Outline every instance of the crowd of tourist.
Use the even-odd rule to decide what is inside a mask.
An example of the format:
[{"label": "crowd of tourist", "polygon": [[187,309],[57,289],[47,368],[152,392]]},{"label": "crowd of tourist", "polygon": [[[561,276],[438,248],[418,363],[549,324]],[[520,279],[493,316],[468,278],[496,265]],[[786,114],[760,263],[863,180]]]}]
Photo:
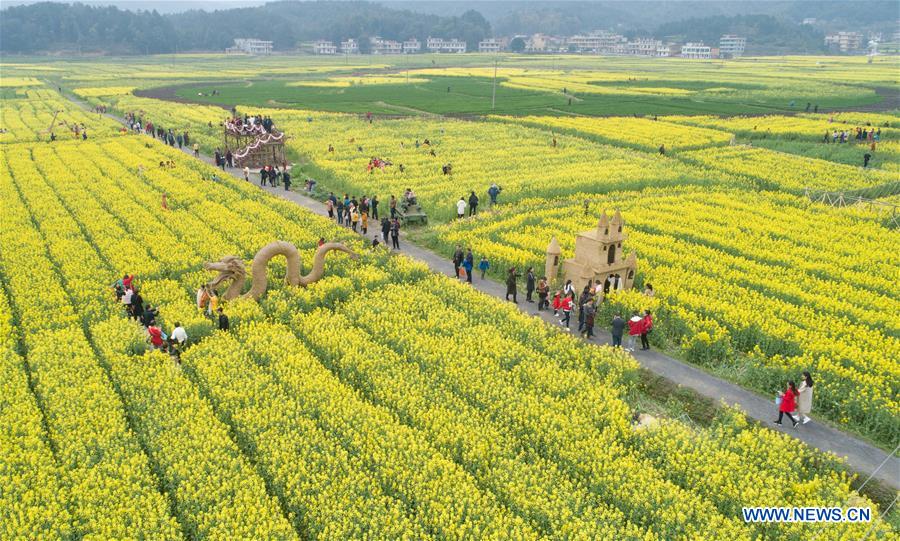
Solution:
[{"label": "crowd of tourist", "polygon": [[134,275],[127,274],[112,285],[117,301],[123,305],[129,317],[141,323],[145,329],[150,348],[170,353],[176,360],[180,358],[180,354],[187,341],[187,332],[180,323],[176,322],[170,334],[165,333],[157,321],[159,310],[149,303],[145,303],[138,289]]},{"label": "crowd of tourist", "polygon": [[[180,354],[188,343],[188,335],[186,330],[180,322],[175,322],[170,333],[166,333],[162,325],[158,322],[159,312],[158,308],[145,301],[141,295],[134,275],[127,274],[115,281],[112,286],[117,300],[124,308],[128,316],[138,322],[144,327],[148,343],[151,350],[158,350],[169,353],[175,361],[180,362]],[[216,291],[204,285],[197,293],[197,305],[200,312],[206,311],[207,315],[215,319],[220,330],[229,330],[229,321],[221,306],[218,306],[218,296]]]},{"label": "crowd of tourist", "polygon": [[[167,145],[181,149],[186,146],[190,147],[190,138],[187,131],[180,131],[176,133],[171,127],[167,129],[161,126],[155,124],[149,120],[145,122],[141,113],[128,112],[125,116],[126,123],[134,133],[141,133],[158,139]],[[199,151],[199,146],[195,143],[195,148]]]},{"label": "crowd of tourist", "polygon": [[868,127],[868,129],[861,127],[856,127],[855,131],[851,130],[832,130],[830,134],[827,129],[823,138],[823,143],[829,144],[854,142],[858,143],[862,143],[870,145],[871,150],[875,150],[877,141],[879,143],[881,136],[881,128]]},{"label": "crowd of tourist", "polygon": [[[338,225],[345,226],[364,236],[368,234],[370,220],[379,221],[379,201],[377,196],[368,197],[366,194],[359,198],[345,193],[341,198],[330,191],[325,201],[326,212],[329,218],[335,220]],[[391,196],[390,218],[383,214],[380,219],[381,241],[377,234],[373,240],[373,246],[376,246],[382,242],[393,249],[400,250],[399,235],[401,225],[396,210],[396,199]],[[312,191],[313,186],[308,187]]]},{"label": "crowd of tourist", "polygon": [[230,131],[243,135],[261,135],[276,132],[274,122],[270,117],[257,114],[251,115],[246,114],[242,116],[236,114],[236,110],[232,108],[233,117],[224,121],[224,126]]}]

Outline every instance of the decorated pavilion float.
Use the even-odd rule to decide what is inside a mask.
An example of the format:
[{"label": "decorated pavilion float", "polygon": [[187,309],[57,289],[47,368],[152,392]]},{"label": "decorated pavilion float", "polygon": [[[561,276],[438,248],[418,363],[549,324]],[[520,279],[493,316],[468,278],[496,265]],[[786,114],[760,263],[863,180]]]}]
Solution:
[{"label": "decorated pavilion float", "polygon": [[223,123],[224,133],[224,149],[231,152],[235,167],[242,167],[259,168],[268,165],[277,165],[286,162],[284,148],[285,134],[277,129],[272,123],[266,126],[252,118],[248,120],[239,117],[228,119]]}]

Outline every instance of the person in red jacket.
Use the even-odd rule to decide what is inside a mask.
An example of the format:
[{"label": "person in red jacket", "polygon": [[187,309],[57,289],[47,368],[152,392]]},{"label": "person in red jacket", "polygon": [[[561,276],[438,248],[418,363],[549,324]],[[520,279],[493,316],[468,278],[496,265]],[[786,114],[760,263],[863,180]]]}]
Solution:
[{"label": "person in red jacket", "polygon": [[555,316],[559,317],[559,311],[561,307],[562,302],[561,295],[561,291],[557,291],[554,295],[552,301],[552,305]]},{"label": "person in red jacket", "polygon": [[132,289],[133,285],[134,276],[132,275],[127,275],[127,274],[123,277],[122,282],[124,289]]},{"label": "person in red jacket", "polygon": [[640,335],[642,346],[641,350],[649,350],[650,348],[648,337],[648,333],[653,329],[653,323],[650,311],[646,310],[642,319],[643,326],[642,331]]},{"label": "person in red jacket", "polygon": [[571,312],[573,308],[574,304],[574,292],[570,292],[563,298],[560,304],[561,309],[563,314],[563,317],[560,323],[561,325],[565,325],[567,331],[571,330],[569,328]]},{"label": "person in red jacket", "polygon": [[781,400],[779,406],[779,414],[778,418],[775,422],[776,426],[781,426],[783,417],[786,414],[793,424],[794,429],[798,426],[798,421],[793,417],[792,413],[796,408],[796,400],[799,394],[799,392],[794,381],[788,381],[788,387],[781,396]]},{"label": "person in red jacket", "polygon": [[636,338],[643,333],[644,323],[644,319],[635,312],[628,322],[629,332],[629,337],[626,349],[624,350],[633,352],[635,349]]},{"label": "person in red jacket", "polygon": [[156,325],[150,325],[147,329],[151,345],[155,349],[163,349],[165,344],[165,340],[163,336],[162,330]]}]

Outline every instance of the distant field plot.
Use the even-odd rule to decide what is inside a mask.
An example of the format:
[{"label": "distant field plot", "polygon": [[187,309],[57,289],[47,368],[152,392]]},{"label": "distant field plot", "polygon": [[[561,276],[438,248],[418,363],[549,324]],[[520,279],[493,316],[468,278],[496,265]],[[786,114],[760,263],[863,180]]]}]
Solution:
[{"label": "distant field plot", "polygon": [[49,140],[51,131],[60,139],[75,138],[73,127],[78,126],[80,131],[82,125],[86,128],[90,137],[107,136],[116,134],[121,126],[114,121],[88,112],[60,95],[54,90],[47,88],[27,89],[15,98],[3,98],[3,105],[0,109],[0,126],[4,131],[0,135],[0,143],[27,142],[42,140]]},{"label": "distant field plot", "polygon": [[811,158],[815,158],[858,167],[863,165],[866,152],[871,156],[868,167],[896,171],[900,170],[900,141],[895,140],[883,141],[876,144],[876,150],[871,150],[870,144],[824,144],[819,142],[794,141],[778,139],[755,139],[752,144],[755,146]]},{"label": "distant field plot", "polygon": [[380,76],[376,75],[349,76],[333,77],[324,80],[318,79],[304,80],[288,83],[287,86],[311,87],[322,87],[345,88],[357,85],[371,85],[394,84],[421,83],[428,83],[429,79],[422,77],[409,77],[402,74]]},{"label": "distant field plot", "polygon": [[850,111],[844,111],[827,114],[801,113],[797,116],[804,118],[836,122],[844,124],[858,126],[887,127],[896,129],[900,128],[900,110],[895,110],[882,113],[873,113]]},{"label": "distant field plot", "polygon": [[661,145],[670,150],[682,150],[727,145],[733,136],[725,131],[667,123],[645,118],[621,117],[592,118],[588,117],[536,117],[531,116],[518,118],[502,117],[493,117],[505,121],[518,121],[529,125],[544,126],[551,130],[563,130],[597,138],[605,143],[635,148],[648,151],[657,151]]},{"label": "distant field plot", "polygon": [[95,87],[75,88],[74,93],[78,96],[85,98],[108,96],[122,96],[130,94],[136,88],[133,86],[113,86],[105,87],[101,86],[99,87]]},{"label": "distant field plot", "polygon": [[[783,90],[769,90],[765,88],[713,87],[703,92],[690,89],[696,83],[665,81],[650,87],[624,82],[616,86],[569,82],[556,78],[501,78],[495,88],[492,79],[480,68],[475,76],[441,76],[428,71],[411,73],[411,83],[346,86],[329,83],[314,86],[312,82],[302,86],[292,82],[277,80],[252,81],[251,85],[230,83],[175,89],[178,98],[205,103],[211,103],[290,107],[341,112],[372,112],[386,114],[407,114],[421,112],[440,114],[488,114],[597,115],[734,114],[789,110],[790,95]],[[877,99],[873,93],[850,91],[848,86],[848,92],[834,103],[869,103]],[[424,77],[428,82],[413,82]]]},{"label": "distant field plot", "polygon": [[[176,81],[242,80],[257,77],[323,77],[331,74],[364,70],[378,70],[388,68],[388,64],[364,61],[349,63],[326,58],[307,58],[301,63],[290,57],[270,57],[263,60],[246,57],[232,57],[224,55],[178,55],[180,56],[133,57],[125,68],[114,59],[97,59],[67,63],[63,80],[74,84],[78,82],[89,82],[95,85],[106,85],[118,82],[132,84],[155,80],[171,83]],[[59,67],[52,64],[48,67]]]},{"label": "distant field plot", "polygon": [[[370,112],[384,114],[412,114],[425,112],[437,114],[576,115],[608,116],[612,115],[737,114],[802,111],[803,104],[813,102],[822,108],[871,104],[882,100],[872,88],[888,77],[885,65],[865,66],[873,81],[831,81],[826,78],[808,79],[805,67],[783,65],[783,72],[772,72],[770,67],[746,62],[715,63],[685,61],[681,59],[632,59],[628,65],[615,59],[539,59],[509,58],[497,69],[495,86],[494,67],[457,65],[465,60],[439,56],[442,66],[416,69],[422,59],[410,60],[411,65],[395,65],[389,70],[370,68],[367,75],[383,81],[376,85],[352,85],[329,78],[316,79],[314,73],[302,82],[258,77],[250,83],[226,83],[176,88],[175,92],[181,99],[209,103],[288,107],[341,112]],[[365,80],[363,72],[350,77]],[[397,85],[385,79],[398,78]]]},{"label": "distant field plot", "polygon": [[880,140],[897,139],[900,131],[895,128],[883,126],[893,124],[894,117],[887,115],[855,115],[849,113],[828,115],[801,115],[793,116],[777,115],[723,118],[712,116],[669,116],[662,119],[671,122],[712,128],[729,131],[742,136],[754,139],[777,138],[788,140],[797,140],[813,142],[822,142],[826,133],[830,136],[836,131],[851,131],[851,137],[855,136],[856,128],[874,129],[878,132]]},{"label": "distant field plot", "polygon": [[[255,81],[248,84],[217,85],[218,96],[210,96],[213,87],[191,87],[176,90],[176,95],[181,98],[208,103],[235,103],[241,105],[265,107],[275,106],[341,112],[391,114],[453,113],[460,114],[479,114],[491,111],[492,80],[487,78],[428,77],[422,82],[423,77],[415,76],[407,83],[399,77],[394,84],[362,85],[347,85],[328,80],[321,83],[339,86],[320,86],[312,80],[299,87],[298,83],[279,80]],[[544,92],[513,89],[498,86],[496,96],[497,110],[511,114],[522,114],[529,111],[547,112],[549,108],[566,107],[567,101],[565,97]]]},{"label": "distant field plot", "polygon": [[0,88],[7,88],[26,87],[41,86],[44,84],[37,79],[32,77],[4,77],[0,79]]},{"label": "distant field plot", "polygon": [[[897,117],[891,114],[848,112],[825,114],[771,115],[764,116],[723,118],[714,116],[667,116],[660,119],[669,122],[734,132],[741,142],[751,141],[753,145],[773,150],[855,166],[863,166],[863,156],[868,152],[871,156],[869,167],[893,170],[900,168],[900,144]],[[878,131],[874,151],[869,140],[855,140],[856,128]],[[847,131],[850,135],[847,143],[833,144],[833,134]],[[827,134],[828,143],[824,142]]]},{"label": "distant field plot", "polygon": [[802,195],[805,189],[835,191],[858,191],[881,194],[885,192],[896,193],[900,188],[900,183],[895,173],[881,170],[865,169],[823,160],[801,157],[765,149],[742,146],[704,149],[681,154],[684,159],[711,169],[715,169],[736,175],[741,175],[758,180],[761,188],[776,189]]}]

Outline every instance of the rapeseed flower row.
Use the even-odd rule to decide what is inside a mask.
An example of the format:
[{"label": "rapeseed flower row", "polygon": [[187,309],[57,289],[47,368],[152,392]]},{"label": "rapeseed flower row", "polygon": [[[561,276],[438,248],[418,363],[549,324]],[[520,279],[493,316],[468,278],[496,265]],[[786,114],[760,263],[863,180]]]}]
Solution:
[{"label": "rapeseed flower row", "polygon": [[105,538],[125,538],[140,530],[147,539],[171,539],[178,536],[178,525],[169,514],[166,499],[156,488],[157,482],[133,432],[128,428],[125,410],[87,341],[80,319],[46,250],[44,238],[33,226],[30,215],[18,195],[4,163],[0,175],[0,184],[6,195],[4,213],[7,226],[0,233],[0,268],[17,314],[34,391],[42,404],[50,439],[60,468],[63,493],[70,495],[66,506],[72,512],[72,529],[78,536]]},{"label": "rapeseed flower row", "polygon": [[[623,511],[627,520],[652,531],[662,538],[719,535],[739,539],[748,534],[734,519],[705,511],[709,508],[697,494],[680,489],[664,480],[627,446],[629,410],[616,391],[567,371],[554,371],[551,363],[542,360],[524,343],[499,337],[490,326],[461,322],[462,314],[443,304],[438,296],[419,290],[415,296],[421,309],[412,314],[400,310],[393,301],[410,288],[385,288],[385,296],[373,295],[345,304],[351,311],[349,317],[362,324],[377,340],[419,364],[420,368],[453,383],[456,391],[511,428],[525,446],[556,463],[578,482],[583,483],[604,502]],[[640,483],[641,491],[617,490]],[[365,318],[359,318],[359,311],[369,315]],[[416,333],[404,332],[411,328],[417,329]]]},{"label": "rapeseed flower row", "polygon": [[390,539],[428,539],[432,537],[426,528],[415,521],[410,510],[370,474],[361,457],[345,448],[304,412],[297,402],[298,398],[280,385],[271,374],[255,365],[244,347],[232,335],[216,334],[183,354],[183,363],[192,379],[210,399],[215,409],[228,420],[242,449],[251,456],[280,498],[310,536],[319,539],[351,538]]},{"label": "rapeseed flower row", "polygon": [[42,414],[29,386],[24,360],[15,350],[18,340],[14,330],[12,309],[5,295],[0,290],[0,455],[2,462],[0,469],[0,486],[5,487],[0,494],[0,537],[11,539],[20,536],[32,539],[53,540],[72,536],[71,516],[66,506],[66,494],[61,486],[60,472],[56,463],[43,426]]},{"label": "rapeseed flower row", "polygon": [[275,499],[267,495],[264,481],[230,438],[227,426],[218,419],[210,405],[167,355],[157,352],[139,356],[127,355],[127,349],[142,351],[143,339],[139,324],[119,317],[96,325],[91,329],[94,339],[127,406],[135,428],[160,475],[164,487],[174,500],[174,511],[188,537],[200,539],[249,538],[287,540],[297,539],[297,535]]},{"label": "rapeseed flower row", "polygon": [[[423,370],[386,346],[376,342],[368,332],[354,325],[347,317],[323,309],[294,317],[292,327],[324,364],[344,381],[363,391],[367,399],[390,409],[412,426],[424,432],[435,447],[458,463],[516,513],[551,538],[653,538],[648,532],[626,522],[621,511],[604,503],[580,484],[565,475],[557,465],[533,452],[521,452],[518,439],[507,426],[492,419],[486,411],[471,404],[453,390],[445,380]],[[332,336],[342,336],[344,340],[333,340]]]},{"label": "rapeseed flower row", "polygon": [[[274,500],[268,497],[263,482],[228,437],[228,431],[199,396],[190,381],[182,378],[169,359],[157,354],[142,358],[125,357],[126,350],[140,351],[144,349],[139,338],[135,336],[136,325],[118,317],[97,323],[91,329],[109,374],[122,396],[138,435],[166,489],[175,501],[174,511],[185,531],[196,538],[218,538],[232,536],[277,539],[295,539],[294,530],[281,514]],[[117,275],[104,267],[98,255],[79,233],[79,226],[57,202],[63,212],[55,212],[50,201],[57,201],[52,191],[42,191],[44,179],[31,178],[32,184],[19,188],[30,191],[37,201],[41,195],[47,203],[41,210],[47,217],[50,231],[60,236],[51,240],[65,241],[68,233],[67,247],[76,250],[82,260],[93,259],[94,264],[66,268],[63,274],[68,281]],[[86,201],[65,190],[66,181],[56,184],[74,205],[84,205]],[[96,302],[114,304],[107,288],[103,287]],[[41,165],[53,171],[55,156],[42,156]],[[96,232],[100,235],[128,235],[114,228]],[[155,283],[151,281],[144,295],[153,295]],[[95,177],[94,182],[108,188],[105,184],[103,177]],[[85,164],[76,162],[78,169],[91,169]],[[240,505],[244,511],[235,514],[235,505]],[[63,181],[59,175],[53,175],[54,180]]]},{"label": "rapeseed flower row", "polygon": [[488,539],[535,539],[538,535],[519,518],[514,516],[498,502],[494,495],[480,488],[469,474],[434,448],[422,432],[397,422],[389,412],[358,397],[356,391],[341,382],[319,362],[287,328],[266,324],[242,329],[241,338],[254,360],[274,377],[295,400],[299,407],[349,452],[358,457],[375,479],[409,508],[415,510],[417,521],[440,537],[459,539],[473,537]]},{"label": "rapeseed flower row", "polygon": [[[307,341],[329,368],[378,403],[392,406],[400,417],[427,431],[435,442],[447,441],[439,447],[464,464],[471,464],[472,471],[499,495],[507,497],[503,487],[511,475],[495,457],[490,473],[477,466],[479,460],[488,460],[491,454],[503,456],[504,430],[496,428],[493,422],[499,422],[501,427],[522,426],[493,412],[498,403],[520,403],[528,409],[528,390],[515,399],[504,401],[491,397],[494,387],[503,387],[502,378],[487,374],[481,364],[491,364],[490,351],[503,351],[504,355],[496,360],[502,365],[519,362],[512,370],[517,373],[517,381],[535,381],[531,393],[539,390],[567,397],[568,409],[588,411],[609,399],[586,399],[583,406],[576,406],[575,396],[598,383],[574,383],[584,379],[583,374],[571,371],[565,376],[546,371],[548,358],[537,373],[523,359],[516,342],[506,342],[494,336],[490,339],[494,347],[477,349],[478,364],[472,366],[480,374],[468,378],[464,372],[435,371],[423,359],[454,359],[442,362],[458,366],[467,348],[431,355],[458,342],[461,334],[479,333],[479,327],[466,319],[483,317],[484,311],[466,311],[463,304],[453,307],[459,311],[447,312],[445,291],[469,293],[465,286],[451,285],[436,289],[422,283],[422,287],[406,285],[388,286],[375,295],[370,293],[351,295],[339,304],[346,317],[322,311],[294,317],[292,326],[299,337]],[[765,460],[751,460],[753,467],[736,468],[729,487],[739,487],[737,476],[742,482],[762,484],[768,491],[753,498],[736,490],[710,496],[726,516],[736,516],[734,509],[749,501],[763,501],[763,497],[775,497],[781,501],[843,502],[851,493],[846,489],[846,478],[834,473],[833,464],[821,461],[806,451],[795,453],[796,466],[804,472],[795,489],[793,468],[784,469],[774,458],[796,444],[791,438],[757,428],[750,429],[741,415],[728,425],[738,425],[740,430],[695,433],[676,422],[680,439],[674,444],[686,446],[698,440],[710,456],[695,461],[695,472],[725,474],[726,458],[736,458],[747,452],[768,449]],[[537,493],[534,489],[525,492],[532,495],[529,500],[519,496],[508,501],[514,511],[564,537],[573,531],[568,528],[579,515],[571,516],[556,531],[557,522],[543,523],[533,506],[552,504],[553,494]],[[393,332],[397,321],[405,317],[398,301],[411,294],[422,304],[422,312],[429,315],[428,322],[408,322],[419,331],[413,336]],[[475,440],[495,442],[490,448],[461,446],[452,429],[455,416],[463,416],[470,431],[494,433],[492,437]],[[667,478],[692,492],[699,483],[684,483],[663,465],[661,470]],[[440,333],[443,346],[429,347],[423,337],[433,330]],[[486,382],[492,390],[466,391],[460,382]],[[543,464],[571,478],[572,472],[551,461]],[[538,409],[543,412],[541,422],[548,423],[549,403],[545,401]],[[638,451],[655,461],[661,455],[638,446]],[[781,531],[811,532],[813,527],[785,527]],[[477,406],[474,411],[460,405],[458,395]],[[572,430],[572,423],[550,424],[561,431]],[[844,486],[842,490],[809,491],[823,485],[835,487]],[[619,530],[616,538],[635,536],[634,530]],[[644,466],[642,486],[646,490],[650,470]],[[397,348],[396,343],[408,340],[413,346]],[[530,463],[541,464],[544,459],[539,453]],[[778,527],[766,526],[759,531],[775,531]],[[340,341],[329,340],[331,334],[343,337]],[[482,409],[490,417],[484,420],[479,413]],[[627,517],[629,507],[619,504]],[[412,367],[404,358],[417,361]],[[572,339],[556,333],[563,341]],[[658,529],[667,527],[654,521]],[[500,322],[506,317],[494,317]],[[858,526],[850,530],[861,532]]]}]

